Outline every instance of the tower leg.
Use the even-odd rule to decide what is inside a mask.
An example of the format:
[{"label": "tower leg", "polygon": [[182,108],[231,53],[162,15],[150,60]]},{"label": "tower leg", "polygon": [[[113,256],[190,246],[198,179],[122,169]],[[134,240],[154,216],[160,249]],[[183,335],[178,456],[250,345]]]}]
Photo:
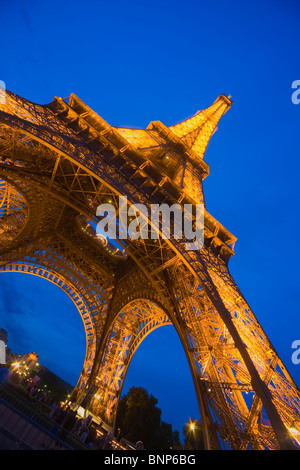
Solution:
[{"label": "tower leg", "polygon": [[[202,263],[201,270],[201,276],[205,290],[212,303],[215,307],[225,324],[234,341],[236,346],[239,351],[251,377],[251,382],[254,390],[261,401],[265,409],[281,450],[295,450],[297,449],[274,403],[272,395],[268,387],[261,377],[250,355],[248,347],[238,330],[232,319],[232,314],[226,305],[230,304],[230,298],[234,292],[234,284],[228,272],[222,271],[222,282],[215,282],[220,281],[217,277],[213,280],[205,266]],[[225,276],[225,272],[232,285],[224,286]],[[217,272],[214,265],[214,273]]]}]

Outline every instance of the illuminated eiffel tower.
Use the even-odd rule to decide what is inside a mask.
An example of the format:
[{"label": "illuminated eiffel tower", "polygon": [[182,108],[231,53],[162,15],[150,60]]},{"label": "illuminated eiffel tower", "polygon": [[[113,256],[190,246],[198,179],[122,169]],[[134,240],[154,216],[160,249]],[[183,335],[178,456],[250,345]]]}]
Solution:
[{"label": "illuminated eiffel tower", "polygon": [[164,325],[173,325],[179,336],[189,364],[197,397],[206,449],[295,449],[294,425],[300,432],[299,391],[229,272],[227,263],[234,252],[235,237],[205,210],[204,247],[197,251],[185,250],[185,241],[172,238],[119,240],[115,245],[98,237],[95,228],[99,221],[96,214],[99,204],[111,203],[118,207],[118,196],[127,196],[128,206],[140,203],[148,207],[152,204],[204,204],[202,182],[209,172],[208,164],[203,160],[206,147],[220,120],[233,103],[224,95],[219,96],[211,106],[179,124],[169,127],[158,121],[151,122],[146,129],[125,129],[111,126],[73,94],[66,99],[56,98],[48,105],[38,105],[7,91],[5,103],[0,104],[0,217],[0,271],[5,272],[19,272],[32,274],[49,280],[67,293],[76,305],[85,327],[87,348],[83,369],[72,397],[113,427],[122,387],[131,359],[144,338],[155,329]]}]

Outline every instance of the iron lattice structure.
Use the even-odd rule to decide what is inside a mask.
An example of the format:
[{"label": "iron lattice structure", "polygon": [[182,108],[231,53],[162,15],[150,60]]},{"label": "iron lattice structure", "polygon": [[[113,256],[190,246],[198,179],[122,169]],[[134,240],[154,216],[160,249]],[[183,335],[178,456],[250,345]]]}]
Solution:
[{"label": "iron lattice structure", "polygon": [[[173,325],[179,336],[189,364],[198,401],[206,449],[294,449],[295,441],[290,429],[293,423],[299,429],[299,391],[229,272],[228,263],[234,252],[235,237],[205,210],[204,247],[198,251],[186,251],[185,240],[168,239],[121,240],[118,248],[96,237],[95,225],[100,221],[96,214],[99,204],[109,202],[118,207],[118,196],[127,196],[128,206],[141,203],[150,208],[150,204],[205,204],[202,181],[210,173],[204,155],[207,145],[221,118],[233,104],[227,96],[221,94],[211,106],[180,123],[169,127],[160,122],[151,122],[146,129],[126,129],[111,126],[73,94],[67,99],[56,98],[48,105],[38,105],[7,91],[4,103],[0,104],[0,217],[0,271],[5,272],[19,272],[32,274],[47,279],[65,291],[74,302],[81,316],[86,332],[86,356],[82,372],[72,396],[113,427],[123,382],[132,357],[144,338],[155,329],[164,325]],[[264,412],[268,418],[267,422],[262,419]]]}]

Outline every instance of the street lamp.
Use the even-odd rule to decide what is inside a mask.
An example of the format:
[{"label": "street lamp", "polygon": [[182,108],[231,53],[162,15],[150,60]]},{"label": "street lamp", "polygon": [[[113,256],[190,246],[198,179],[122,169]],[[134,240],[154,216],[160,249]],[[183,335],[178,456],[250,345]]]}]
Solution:
[{"label": "street lamp", "polygon": [[193,432],[197,429],[196,422],[191,420],[190,418],[188,425],[187,423],[187,425],[190,431]]}]

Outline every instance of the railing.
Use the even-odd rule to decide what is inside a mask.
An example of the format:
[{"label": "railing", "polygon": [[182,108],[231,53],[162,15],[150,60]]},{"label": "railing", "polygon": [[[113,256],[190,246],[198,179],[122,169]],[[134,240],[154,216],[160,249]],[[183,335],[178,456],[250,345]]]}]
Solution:
[{"label": "railing", "polygon": [[49,416],[38,406],[28,401],[7,385],[0,385],[0,450],[10,450],[14,449],[27,450],[44,450],[48,449],[67,450],[89,450],[88,446],[84,444],[75,436],[68,431]]}]

